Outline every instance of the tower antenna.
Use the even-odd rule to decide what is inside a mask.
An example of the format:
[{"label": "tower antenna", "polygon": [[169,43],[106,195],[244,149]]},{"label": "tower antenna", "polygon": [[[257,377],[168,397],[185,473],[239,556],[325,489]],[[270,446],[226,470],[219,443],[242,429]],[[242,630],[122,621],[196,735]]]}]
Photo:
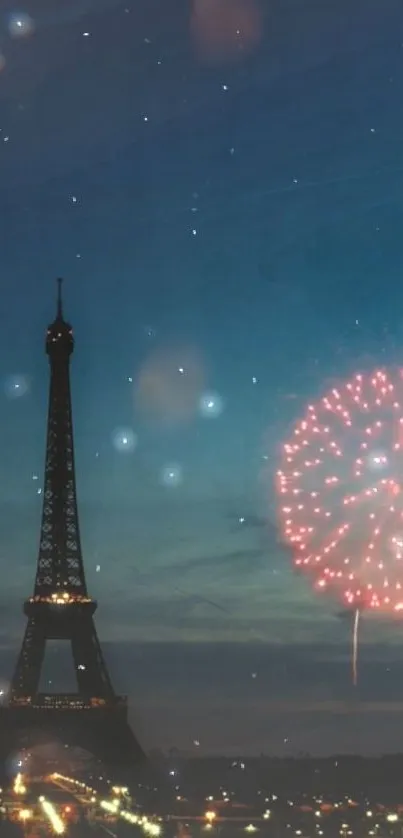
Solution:
[{"label": "tower antenna", "polygon": [[63,316],[62,293],[62,287],[63,279],[59,277],[57,280],[58,287],[57,296],[57,319],[63,320]]}]

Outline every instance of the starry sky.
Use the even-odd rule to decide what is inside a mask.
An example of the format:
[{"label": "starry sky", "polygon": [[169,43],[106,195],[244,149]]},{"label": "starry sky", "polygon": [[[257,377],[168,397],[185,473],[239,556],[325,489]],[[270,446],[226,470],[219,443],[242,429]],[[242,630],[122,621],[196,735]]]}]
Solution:
[{"label": "starry sky", "polygon": [[[55,277],[63,274],[66,317],[73,323],[76,341],[72,377],[77,473],[83,548],[90,592],[101,602],[97,623],[118,687],[129,692],[136,728],[148,747],[177,745],[192,752],[296,752],[334,749],[380,750],[396,747],[393,713],[386,715],[385,702],[399,702],[403,694],[401,627],[396,621],[363,621],[361,687],[351,694],[349,664],[351,627],[336,600],[319,598],[307,580],[292,573],[290,553],[278,530],[274,481],[281,445],[306,404],[355,370],[402,363],[401,246],[403,166],[402,147],[403,16],[398,0],[333,0],[320,6],[312,0],[57,0],[11,0],[0,14],[0,232],[2,261],[0,311],[1,450],[0,631],[5,683],[24,628],[20,604],[33,585],[40,523],[48,381],[43,335],[55,311]],[[334,715],[333,700],[345,701],[343,713]],[[372,716],[383,718],[382,738]]]}]

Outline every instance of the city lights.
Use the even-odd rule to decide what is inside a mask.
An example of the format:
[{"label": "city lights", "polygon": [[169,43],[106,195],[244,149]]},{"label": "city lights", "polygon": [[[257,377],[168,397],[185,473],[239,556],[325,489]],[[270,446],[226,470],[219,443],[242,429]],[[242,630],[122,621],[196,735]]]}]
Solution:
[{"label": "city lights", "polygon": [[18,773],[15,778],[13,790],[16,795],[22,795],[26,794],[27,790],[27,789],[23,781],[22,774]]},{"label": "city lights", "polygon": [[51,825],[54,832],[58,835],[64,834],[65,830],[65,826],[62,820],[58,814],[55,808],[45,797],[41,796],[39,800],[44,813],[48,819]]}]

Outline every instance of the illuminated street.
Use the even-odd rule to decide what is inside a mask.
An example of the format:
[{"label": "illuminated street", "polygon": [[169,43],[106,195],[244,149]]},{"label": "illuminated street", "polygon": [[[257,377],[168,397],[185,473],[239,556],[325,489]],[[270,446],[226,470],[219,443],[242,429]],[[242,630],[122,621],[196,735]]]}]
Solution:
[{"label": "illuminated street", "polygon": [[160,835],[161,828],[158,822],[135,812],[132,808],[127,789],[115,786],[110,788],[110,793],[103,795],[85,783],[59,774],[51,774],[45,777],[31,777],[18,773],[9,788],[3,789],[2,794],[0,835],[5,837],[16,835],[27,836],[65,835],[80,838],[122,834],[122,828],[126,827],[125,834],[136,831],[155,838]]}]

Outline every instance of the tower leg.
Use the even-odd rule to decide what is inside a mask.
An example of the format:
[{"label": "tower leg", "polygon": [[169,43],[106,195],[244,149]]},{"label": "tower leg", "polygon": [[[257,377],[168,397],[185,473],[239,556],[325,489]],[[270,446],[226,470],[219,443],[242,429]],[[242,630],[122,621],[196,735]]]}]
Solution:
[{"label": "tower leg", "polygon": [[35,623],[34,619],[30,618],[27,623],[23,641],[20,653],[12,682],[11,693],[11,701],[14,694],[21,696],[32,696],[38,694],[40,677],[44,658],[46,638],[43,629]]}]

